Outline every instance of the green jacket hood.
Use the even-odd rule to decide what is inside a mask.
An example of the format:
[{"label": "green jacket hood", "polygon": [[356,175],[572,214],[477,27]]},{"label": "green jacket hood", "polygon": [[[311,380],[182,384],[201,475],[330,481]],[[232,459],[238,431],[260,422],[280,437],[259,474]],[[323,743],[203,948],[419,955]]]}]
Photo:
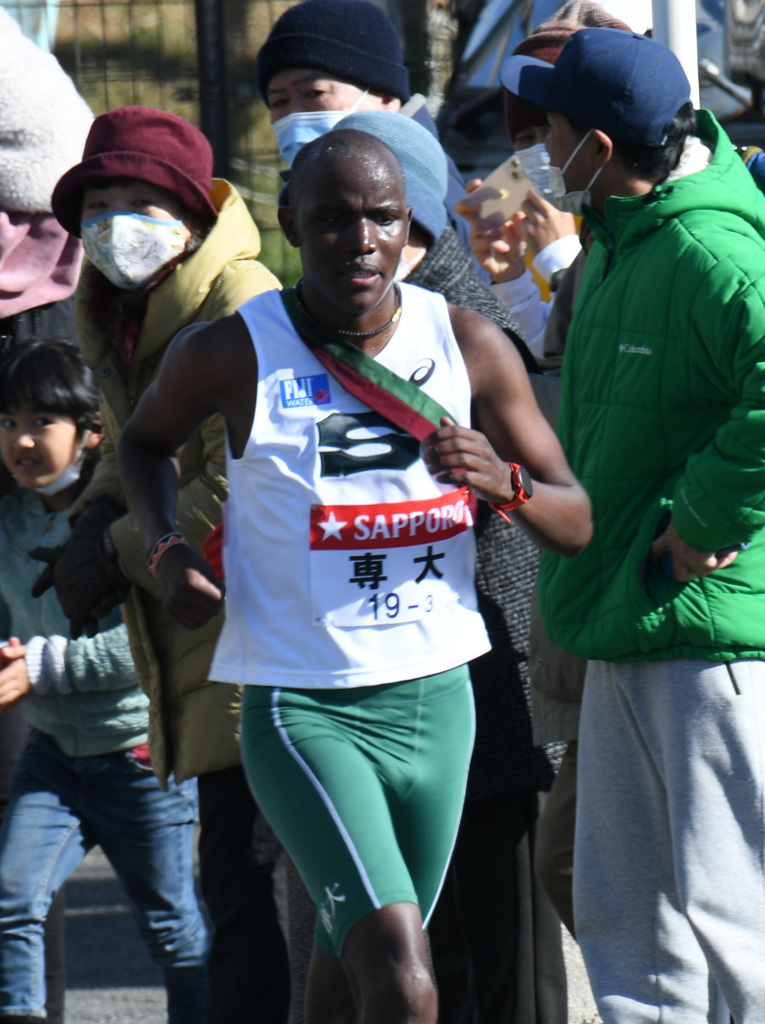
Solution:
[{"label": "green jacket hood", "polygon": [[589,207],[585,211],[586,219],[596,239],[608,247],[619,251],[640,243],[644,237],[667,221],[685,215],[730,214],[748,223],[760,234],[765,235],[765,199],[725,131],[711,112],[704,109],[697,111],[698,138],[713,151],[710,163],[702,172],[696,172],[675,180],[659,184],[648,194],[635,197],[610,196],[605,202],[605,215],[601,216]]}]

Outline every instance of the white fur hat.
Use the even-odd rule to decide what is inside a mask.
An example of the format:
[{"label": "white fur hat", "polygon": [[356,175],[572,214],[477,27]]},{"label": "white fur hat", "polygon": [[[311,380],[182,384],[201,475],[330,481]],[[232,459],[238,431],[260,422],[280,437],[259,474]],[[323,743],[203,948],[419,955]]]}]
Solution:
[{"label": "white fur hat", "polygon": [[81,159],[86,137],[93,119],[92,113],[54,56],[41,50],[23,35],[17,22],[0,6],[0,208],[6,212],[51,213],[51,193],[61,175]]}]

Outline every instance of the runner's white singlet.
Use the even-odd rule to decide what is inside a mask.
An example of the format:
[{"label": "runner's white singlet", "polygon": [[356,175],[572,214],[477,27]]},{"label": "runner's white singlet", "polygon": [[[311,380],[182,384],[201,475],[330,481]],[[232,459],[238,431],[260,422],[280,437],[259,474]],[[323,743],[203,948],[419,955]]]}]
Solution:
[{"label": "runner's white singlet", "polygon": [[[483,622],[476,608],[472,519],[467,490],[441,485],[428,473],[416,441],[392,426],[350,394],[324,368],[295,333],[277,291],[258,295],[238,310],[252,335],[259,366],[256,411],[250,436],[241,459],[227,458],[230,499],[227,507],[224,558],[227,586],[226,620],[211,669],[211,679],[296,689],[370,686],[439,673],[476,658],[490,647]],[[461,424],[470,423],[470,384],[442,296],[403,284],[403,312],[394,336],[376,358],[403,378],[415,380]]]}]

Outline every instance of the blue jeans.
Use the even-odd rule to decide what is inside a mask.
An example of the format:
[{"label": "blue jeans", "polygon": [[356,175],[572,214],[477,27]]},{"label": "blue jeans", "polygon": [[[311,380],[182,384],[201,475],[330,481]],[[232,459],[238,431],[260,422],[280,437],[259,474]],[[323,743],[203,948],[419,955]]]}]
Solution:
[{"label": "blue jeans", "polygon": [[155,962],[162,968],[168,992],[168,1024],[205,1024],[207,931],[193,890],[192,841],[196,802],[196,783],[169,784],[169,791],[162,792],[153,773],[128,751],[74,759],[62,753],[50,737],[37,732],[31,736],[17,764],[11,784],[10,800],[0,831],[0,1016],[45,1016],[43,926],[52,898],[91,848],[100,844],[126,889],[141,934]]}]

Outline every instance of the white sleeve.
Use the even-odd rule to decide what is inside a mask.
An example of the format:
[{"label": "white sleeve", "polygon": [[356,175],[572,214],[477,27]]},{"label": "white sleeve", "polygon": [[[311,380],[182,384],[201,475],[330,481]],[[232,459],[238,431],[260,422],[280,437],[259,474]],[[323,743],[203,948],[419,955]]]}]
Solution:
[{"label": "white sleeve", "polygon": [[72,689],[65,663],[64,656],[68,643],[67,639],[57,634],[48,638],[40,636],[32,637],[26,645],[25,659],[29,681],[33,692],[39,696],[54,692],[65,694],[70,693]]},{"label": "white sleeve", "polygon": [[69,642],[67,638],[54,634],[48,640],[43,653],[43,671],[51,679],[54,690],[61,694],[67,694],[72,692],[72,687],[66,666],[65,655]]},{"label": "white sleeve", "polygon": [[533,267],[548,283],[551,281],[553,274],[570,266],[581,250],[581,244],[577,234],[569,234],[556,239],[540,251],[533,259]]},{"label": "white sleeve", "polygon": [[492,293],[508,308],[513,312],[518,323],[518,331],[532,354],[539,359],[544,358],[544,337],[551,304],[543,301],[538,288],[534,282],[530,271],[526,270],[521,276],[511,281],[496,283],[491,286]]}]

